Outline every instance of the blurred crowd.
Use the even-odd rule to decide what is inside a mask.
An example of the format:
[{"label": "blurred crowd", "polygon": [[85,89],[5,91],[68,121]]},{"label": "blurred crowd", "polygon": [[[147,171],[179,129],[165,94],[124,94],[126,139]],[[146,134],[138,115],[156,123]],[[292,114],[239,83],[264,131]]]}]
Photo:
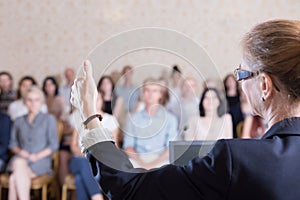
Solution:
[{"label": "blurred crowd", "polygon": [[[97,104],[97,111],[103,118],[101,122],[103,126],[111,131],[115,139],[115,144],[125,151],[135,167],[151,168],[160,166],[169,162],[168,142],[175,140],[216,140],[224,138],[259,138],[264,134],[266,127],[263,119],[258,116],[253,116],[250,108],[233,74],[229,74],[222,80],[206,80],[202,83],[197,82],[193,76],[184,76],[184,71],[178,66],[172,66],[168,77],[148,78],[140,85],[135,84],[133,67],[125,66],[122,71],[100,77],[97,84],[98,95]],[[8,198],[12,200],[20,198],[28,199],[30,195],[30,186],[32,178],[53,172],[51,156],[54,152],[58,152],[58,172],[57,177],[60,187],[65,183],[67,175],[73,175],[77,199],[104,199],[101,189],[95,180],[87,160],[81,150],[76,127],[83,122],[74,120],[77,110],[73,109],[70,103],[71,87],[75,78],[74,68],[66,68],[64,72],[65,85],[60,85],[56,76],[46,76],[40,87],[33,76],[24,76],[18,81],[17,90],[13,86],[13,76],[7,71],[0,72],[0,169],[2,174],[9,174],[9,185]]]}]

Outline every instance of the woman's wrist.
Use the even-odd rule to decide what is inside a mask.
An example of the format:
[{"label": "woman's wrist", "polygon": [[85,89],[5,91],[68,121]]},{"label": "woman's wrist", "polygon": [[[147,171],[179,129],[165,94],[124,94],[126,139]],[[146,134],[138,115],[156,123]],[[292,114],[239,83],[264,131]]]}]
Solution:
[{"label": "woman's wrist", "polygon": [[101,124],[99,119],[97,118],[92,119],[89,123],[86,124],[86,128],[90,130],[93,129],[101,127]]}]

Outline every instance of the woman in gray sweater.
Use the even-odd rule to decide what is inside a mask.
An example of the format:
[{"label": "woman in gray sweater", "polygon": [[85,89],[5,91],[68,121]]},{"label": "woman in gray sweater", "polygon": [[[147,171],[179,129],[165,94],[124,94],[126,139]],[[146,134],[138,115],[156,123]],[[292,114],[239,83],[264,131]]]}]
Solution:
[{"label": "woman in gray sweater", "polygon": [[15,155],[10,164],[10,169],[12,172],[9,182],[9,199],[12,200],[17,199],[30,200],[30,191],[31,179],[42,174],[51,173],[51,155],[58,147],[58,138],[57,125],[54,116],[40,112],[44,101],[44,96],[42,91],[37,86],[33,86],[25,94],[24,102],[28,109],[29,113],[16,119],[13,125],[11,135],[10,144],[9,146],[11,150]]}]

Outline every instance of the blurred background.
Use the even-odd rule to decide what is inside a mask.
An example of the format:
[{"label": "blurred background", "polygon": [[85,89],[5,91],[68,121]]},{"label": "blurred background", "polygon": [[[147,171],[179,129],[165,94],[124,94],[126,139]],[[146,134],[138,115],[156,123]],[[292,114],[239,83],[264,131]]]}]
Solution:
[{"label": "blurred background", "polygon": [[[42,1],[22,0],[0,0],[0,57],[1,61],[0,70],[8,70],[13,74],[15,84],[23,76],[29,74],[35,77],[40,84],[43,79],[42,74],[62,76],[65,67],[77,68],[92,49],[98,44],[112,36],[121,32],[140,27],[159,27],[171,29],[183,33],[203,46],[216,65],[222,75],[229,73],[238,65],[241,59],[239,43],[244,33],[255,24],[270,19],[278,18],[299,19],[300,15],[299,9],[300,5],[300,0],[246,0],[242,1],[236,0],[211,1],[197,0],[166,0],[162,1],[156,0],[145,0],[141,1],[135,0],[121,1],[99,0],[63,0],[46,0]],[[156,62],[171,66],[177,63],[188,76],[189,71],[185,71],[185,64],[181,60],[169,59],[163,54],[155,55]],[[125,57],[116,62],[113,68],[121,70],[127,64],[134,66],[139,62],[137,54],[130,57]],[[145,77],[135,73],[135,82],[141,82]]]}]

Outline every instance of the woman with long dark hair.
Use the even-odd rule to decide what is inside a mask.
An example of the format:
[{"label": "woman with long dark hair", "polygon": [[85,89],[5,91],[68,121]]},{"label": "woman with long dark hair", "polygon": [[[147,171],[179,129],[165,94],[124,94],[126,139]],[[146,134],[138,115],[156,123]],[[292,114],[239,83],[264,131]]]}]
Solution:
[{"label": "woman with long dark hair", "polygon": [[215,140],[223,138],[232,138],[232,126],[231,117],[226,111],[226,103],[222,100],[218,90],[214,88],[206,88],[201,95],[201,99],[199,105],[199,114],[192,117],[188,122],[187,129],[184,135],[184,140]]}]

